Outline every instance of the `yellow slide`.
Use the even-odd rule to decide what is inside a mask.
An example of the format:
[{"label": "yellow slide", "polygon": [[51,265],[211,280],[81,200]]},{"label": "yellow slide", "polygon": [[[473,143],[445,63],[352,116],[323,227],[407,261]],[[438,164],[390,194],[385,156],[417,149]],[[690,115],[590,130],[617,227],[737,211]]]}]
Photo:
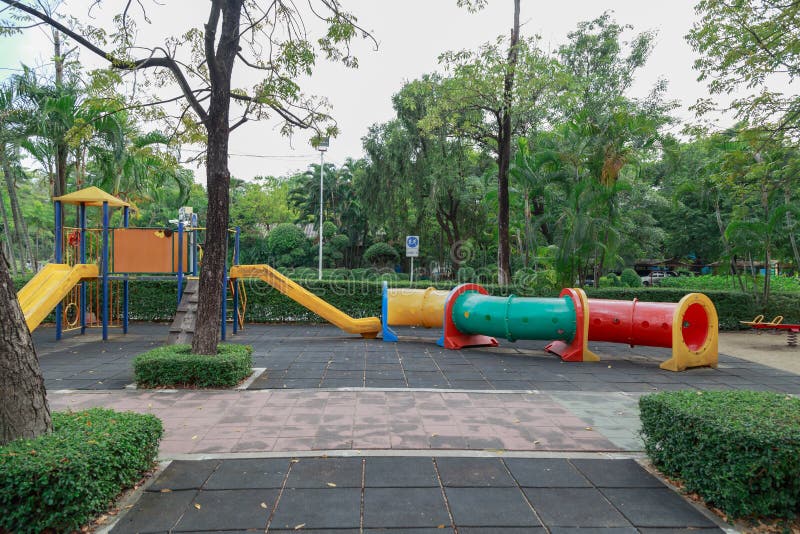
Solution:
[{"label": "yellow slide", "polygon": [[312,293],[267,265],[239,265],[231,268],[230,278],[259,278],[280,292],[346,332],[360,335],[365,338],[375,338],[381,330],[381,321],[376,317],[356,319],[348,315]]},{"label": "yellow slide", "polygon": [[93,264],[78,264],[71,266],[64,264],[48,264],[40,271],[19,291],[17,296],[29,330],[33,331],[50,312],[69,292],[76,284],[85,279],[97,278],[99,274],[98,266]]}]

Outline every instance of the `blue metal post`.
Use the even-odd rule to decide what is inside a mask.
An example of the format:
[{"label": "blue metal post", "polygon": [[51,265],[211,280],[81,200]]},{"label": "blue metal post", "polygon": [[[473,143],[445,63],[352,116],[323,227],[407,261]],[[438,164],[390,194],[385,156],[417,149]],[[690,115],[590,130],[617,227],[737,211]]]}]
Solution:
[{"label": "blue metal post", "polygon": [[107,201],[104,201],[102,206],[103,214],[102,247],[102,338],[104,341],[108,339],[109,310],[109,206]]},{"label": "blue metal post", "polygon": [[[86,264],[86,204],[81,202],[79,210],[80,242],[80,264]],[[80,299],[80,316],[81,334],[85,334],[86,328],[86,304],[87,284],[86,280],[81,282]]]},{"label": "blue metal post", "polygon": [[182,297],[183,277],[183,233],[184,235],[183,226],[183,222],[178,222],[178,252],[177,275],[177,302],[179,306]]},{"label": "blue metal post", "polygon": [[[62,263],[63,259],[62,245],[63,243],[62,210],[62,206],[61,202],[57,200],[54,205],[55,231],[55,239],[54,260],[56,264]],[[60,340],[62,336],[63,307],[60,302],[56,306],[55,312],[56,328],[56,340]]]},{"label": "blue metal post", "polygon": [[228,276],[226,271],[223,275],[222,300],[221,305],[221,340],[225,341],[226,337],[226,329],[227,307],[227,288]]},{"label": "blue metal post", "polygon": [[[127,274],[125,274],[123,284],[123,333],[128,334],[129,312],[129,278]],[[123,224],[124,228],[129,228],[129,207],[125,206],[123,209]]]},{"label": "blue metal post", "polygon": [[[233,289],[233,333],[234,335],[238,333],[238,318],[239,296],[239,291],[238,280],[234,280]],[[235,226],[235,238],[234,249],[233,264],[238,266],[239,262],[240,230],[240,226]]]}]

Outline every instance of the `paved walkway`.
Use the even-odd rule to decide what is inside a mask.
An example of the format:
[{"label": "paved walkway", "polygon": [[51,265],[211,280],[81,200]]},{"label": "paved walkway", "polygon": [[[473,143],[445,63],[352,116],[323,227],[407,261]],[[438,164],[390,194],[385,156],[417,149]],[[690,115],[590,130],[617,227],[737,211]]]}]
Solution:
[{"label": "paved walkway", "polygon": [[393,532],[397,534],[444,533],[552,533],[603,532],[609,534],[666,531],[654,529],[702,529],[701,533],[721,532],[716,523],[646,472],[633,460],[417,457],[319,458],[283,458],[173,462],[115,527],[113,533],[253,530],[273,532],[360,533]]},{"label": "paved walkway", "polygon": [[622,393],[579,394],[563,393],[529,393],[385,391],[339,392],[335,391],[276,390],[268,391],[199,392],[195,391],[166,392],[132,391],[50,393],[51,408],[56,410],[71,409],[75,410],[98,406],[154,414],[162,420],[166,430],[160,451],[163,458],[173,458],[180,454],[324,450],[337,449],[433,449],[585,451],[639,451],[642,447],[637,435],[639,426],[636,396]]},{"label": "paved walkway", "polygon": [[104,344],[96,333],[53,342],[51,329],[40,329],[35,336],[52,410],[102,406],[158,415],[166,429],[159,454],[167,469],[153,478],[113,527],[113,532],[242,532],[250,530],[396,534],[530,532],[570,533],[680,532],[689,529],[719,530],[720,523],[705,509],[700,510],[636,463],[644,458],[639,436],[638,399],[642,394],[671,389],[753,389],[800,393],[800,376],[752,361],[721,355],[719,368],[672,373],[657,368],[669,350],[602,344],[590,347],[604,358],[599,364],[569,364],[543,352],[541,342],[503,343],[500,348],[445,351],[435,346],[435,332],[405,329],[401,343],[391,344],[345,336],[328,326],[250,326],[233,340],[254,345],[254,364],[267,370],[245,390],[125,390],[132,381],[131,360],[136,354],[160,344],[167,335],[167,325],[133,324],[129,336],[114,334]]}]

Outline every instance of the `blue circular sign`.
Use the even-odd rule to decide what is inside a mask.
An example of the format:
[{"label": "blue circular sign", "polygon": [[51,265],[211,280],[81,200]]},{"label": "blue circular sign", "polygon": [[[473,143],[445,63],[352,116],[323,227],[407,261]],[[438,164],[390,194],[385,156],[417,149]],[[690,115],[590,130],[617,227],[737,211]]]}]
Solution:
[{"label": "blue circular sign", "polygon": [[407,247],[412,248],[417,248],[419,244],[419,240],[417,236],[411,236],[407,237]]}]

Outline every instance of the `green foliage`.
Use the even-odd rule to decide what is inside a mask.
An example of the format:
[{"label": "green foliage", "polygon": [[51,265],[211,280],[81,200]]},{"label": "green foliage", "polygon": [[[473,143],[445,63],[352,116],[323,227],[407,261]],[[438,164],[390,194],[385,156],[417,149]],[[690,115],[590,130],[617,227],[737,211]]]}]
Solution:
[{"label": "green foliage", "polygon": [[135,380],[140,387],[176,386],[181,387],[233,387],[252,373],[252,347],[234,344],[219,344],[217,356],[191,354],[191,345],[170,345],[159,347],[139,355],[133,361]]},{"label": "green foliage", "polygon": [[[715,290],[730,290],[739,288],[739,279],[730,275],[703,275],[699,276],[689,276],[667,277],[660,282],[661,287],[679,288],[698,291]],[[800,277],[774,276],[770,280],[771,290],[779,292],[800,292]],[[760,275],[754,280],[750,275],[743,275],[741,279],[746,291],[759,292],[763,291],[764,277]]]},{"label": "green foliage", "polygon": [[19,533],[38,533],[51,529],[56,532],[77,531],[95,515],[104,511],[123,490],[132,487],[153,465],[158,453],[158,444],[163,432],[161,421],[154,416],[95,408],[85,411],[52,414],[53,432],[34,439],[18,440],[0,448],[0,518],[0,530]]},{"label": "green foliage", "polygon": [[456,280],[460,283],[467,283],[475,281],[476,271],[474,268],[467,266],[463,266],[458,269],[456,276]]},{"label": "green foliage", "polygon": [[305,260],[309,253],[310,242],[301,229],[297,225],[289,223],[283,223],[278,225],[269,232],[267,239],[267,244],[277,266],[292,266],[301,265]]},{"label": "green foliage", "polygon": [[635,288],[638,287],[642,287],[642,283],[641,278],[637,272],[630,268],[625,268],[622,272],[620,276],[620,281],[623,286]]},{"label": "green foliage", "polygon": [[719,391],[711,392],[677,391],[643,396],[639,402],[643,438],[646,452],[656,466],[668,476],[678,478],[684,483],[686,492],[697,492],[708,503],[719,508],[732,518],[768,516],[792,517],[800,510],[800,400],[784,394],[744,391]]},{"label": "green foliage", "polygon": [[[737,116],[759,126],[770,126],[779,122],[781,129],[796,130],[800,125],[797,112],[800,101],[795,91],[783,93],[774,89],[774,76],[797,72],[800,62],[800,40],[796,31],[800,7],[797,3],[778,0],[761,0],[749,2],[729,2],[725,0],[700,0],[695,9],[699,17],[688,36],[689,42],[700,56],[693,65],[700,73],[701,79],[709,80],[708,89],[712,95],[739,95],[729,103]],[[703,99],[695,107],[699,113],[716,111],[720,108],[710,99]],[[753,91],[744,95],[744,90]]]},{"label": "green foliage", "polygon": [[625,285],[622,281],[620,276],[618,276],[614,273],[610,273],[605,276],[601,278],[601,282],[598,287],[622,287]]},{"label": "green foliage", "polygon": [[364,252],[363,257],[364,260],[376,267],[383,267],[391,265],[399,261],[399,254],[392,246],[387,243],[381,242],[377,242],[372,245]]}]

